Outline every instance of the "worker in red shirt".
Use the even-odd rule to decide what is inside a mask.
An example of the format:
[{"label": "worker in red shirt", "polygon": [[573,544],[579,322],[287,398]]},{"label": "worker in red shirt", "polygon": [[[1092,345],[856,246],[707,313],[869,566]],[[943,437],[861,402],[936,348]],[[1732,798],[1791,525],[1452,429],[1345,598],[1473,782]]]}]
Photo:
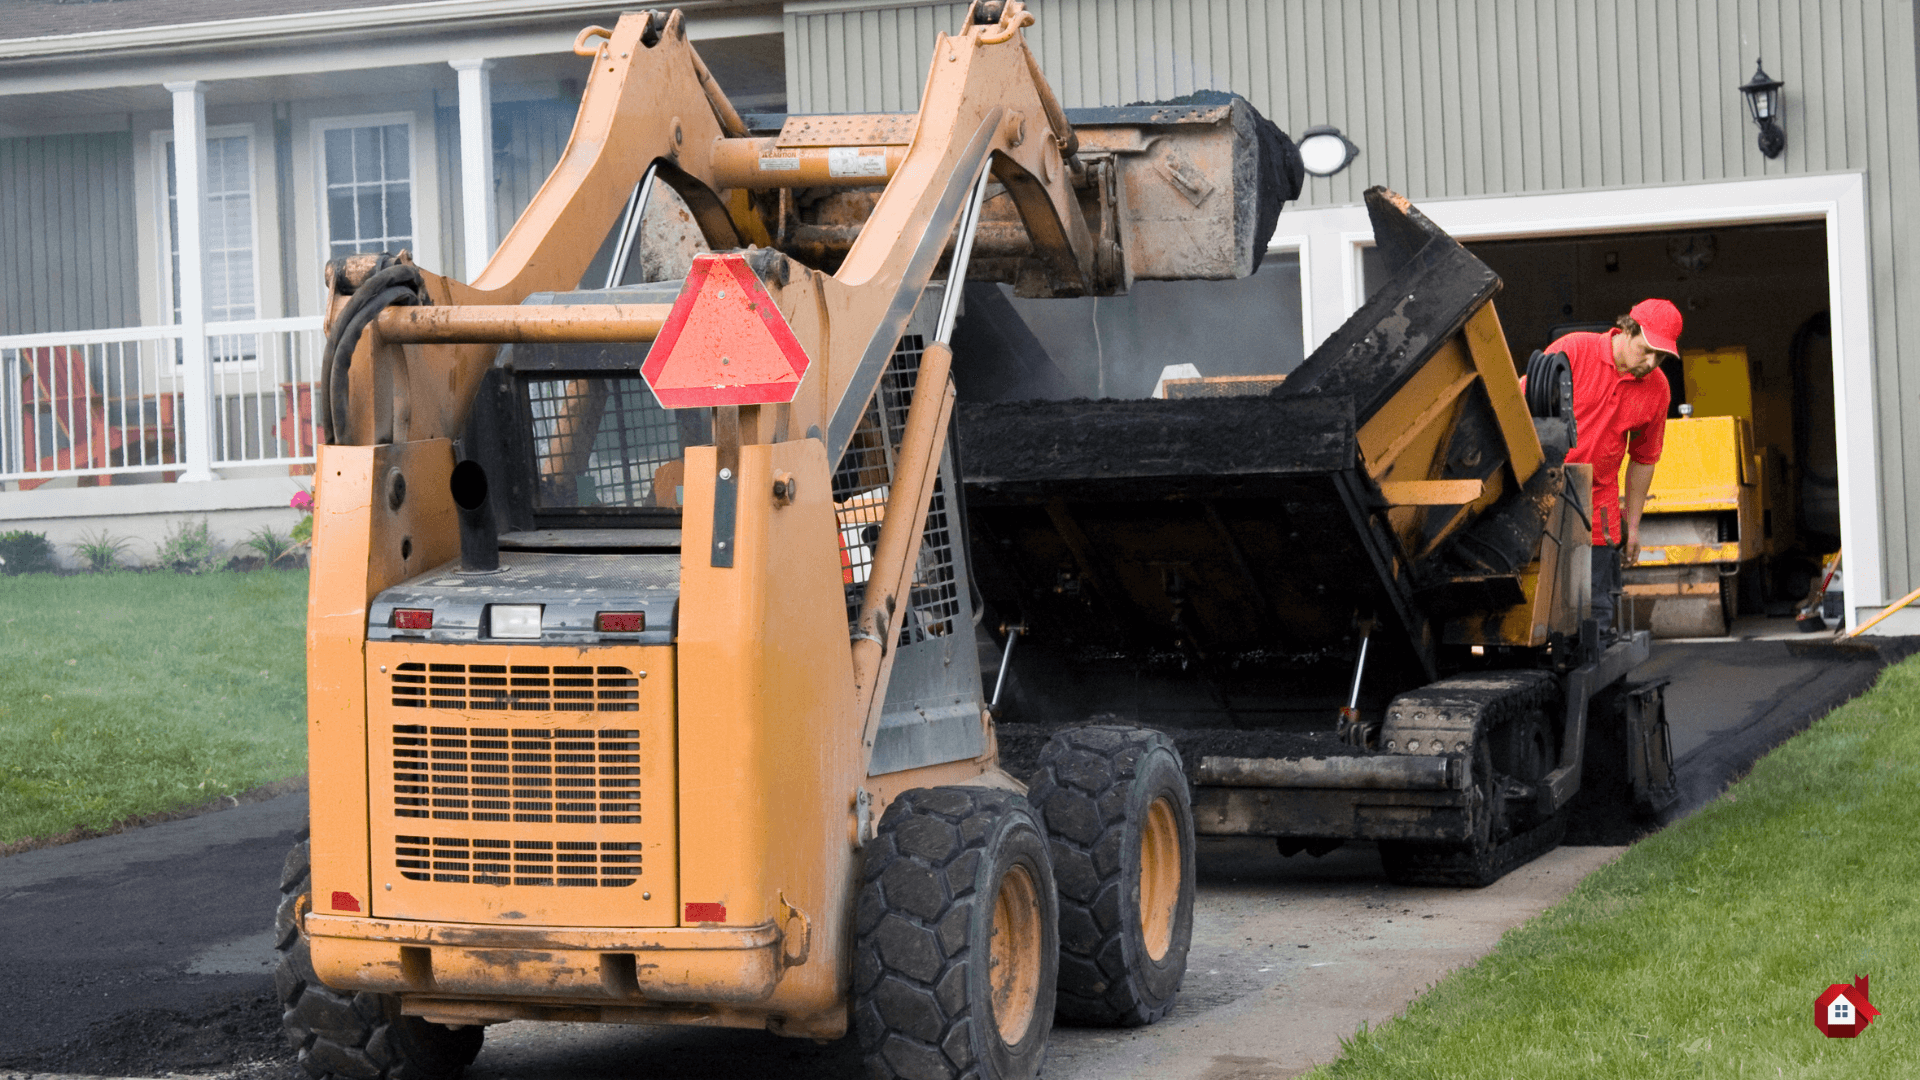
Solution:
[{"label": "worker in red shirt", "polygon": [[[1593,564],[1592,611],[1604,638],[1610,638],[1616,622],[1616,596],[1621,588],[1622,565],[1635,565],[1639,555],[1639,526],[1655,467],[1661,454],[1670,395],[1669,382],[1658,367],[1663,360],[1677,357],[1683,318],[1675,305],[1665,299],[1647,299],[1636,305],[1605,333],[1578,332],[1564,335],[1547,347],[1547,353],[1564,352],[1572,364],[1573,404],[1578,442],[1565,460],[1593,465]],[[1624,507],[1619,482],[1621,461],[1630,456],[1625,475]]]}]

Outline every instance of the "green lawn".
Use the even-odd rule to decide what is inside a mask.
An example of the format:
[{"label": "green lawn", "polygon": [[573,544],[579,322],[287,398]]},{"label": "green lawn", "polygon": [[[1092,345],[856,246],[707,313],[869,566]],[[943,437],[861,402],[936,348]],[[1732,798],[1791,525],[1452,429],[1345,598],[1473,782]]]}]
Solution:
[{"label": "green lawn", "polygon": [[101,828],[126,817],[183,807],[305,771],[305,570],[197,575],[122,572],[65,577],[39,574],[0,578],[0,843],[54,835],[76,827]]},{"label": "green lawn", "polygon": [[[1720,802],[1641,843],[1584,882],[1565,902],[1507,936],[1488,958],[1445,979],[1399,1018],[1355,1037],[1340,1060],[1309,1075],[1316,1078],[1728,1078],[1920,1076],[1920,844],[1913,835],[1920,802],[1920,657],[1886,670],[1873,692],[1844,706],[1768,756]],[[1826,1040],[1812,1025],[1814,998],[1824,987],[1869,975],[1873,1002],[1884,1014],[1856,1039]]]}]

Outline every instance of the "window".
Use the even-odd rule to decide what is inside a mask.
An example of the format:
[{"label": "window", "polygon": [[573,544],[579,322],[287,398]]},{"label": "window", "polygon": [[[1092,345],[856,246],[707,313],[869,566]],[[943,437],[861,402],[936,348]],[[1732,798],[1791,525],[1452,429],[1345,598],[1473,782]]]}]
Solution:
[{"label": "window", "polygon": [[326,238],[328,259],[364,252],[394,252],[415,247],[410,120],[403,117],[383,117],[341,122],[322,122],[316,126],[322,185],[322,235]]},{"label": "window", "polygon": [[[251,131],[213,128],[207,137],[207,161],[203,209],[203,283],[207,320],[216,322],[254,319],[258,316]],[[166,239],[169,262],[168,301],[172,323],[181,322],[181,293],[176,145],[169,132],[163,136],[166,212]],[[220,361],[250,360],[258,352],[255,335],[233,335],[214,338],[211,358]]]}]

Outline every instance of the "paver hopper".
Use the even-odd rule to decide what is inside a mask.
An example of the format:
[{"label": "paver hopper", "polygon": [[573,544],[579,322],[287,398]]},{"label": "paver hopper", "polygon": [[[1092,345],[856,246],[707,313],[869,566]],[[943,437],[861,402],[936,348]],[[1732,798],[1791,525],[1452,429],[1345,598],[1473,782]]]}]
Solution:
[{"label": "paver hopper", "polygon": [[1631,751],[1641,802],[1655,805],[1673,792],[1658,687],[1622,691],[1622,677],[1648,653],[1643,634],[1604,647],[1586,617],[1589,584],[1589,470],[1563,461],[1572,436],[1567,386],[1543,371],[1532,396],[1523,393],[1492,302],[1499,278],[1402,198],[1378,187],[1366,199],[1391,280],[1277,388],[1249,396],[965,405],[959,416],[979,587],[1003,624],[1023,632],[1002,739],[1013,746],[1021,725],[1103,714],[1172,731],[1184,752],[1201,832],[1278,836],[1284,849],[1379,839],[1390,874],[1412,880],[1485,882],[1555,842],[1586,762],[1590,727]]}]

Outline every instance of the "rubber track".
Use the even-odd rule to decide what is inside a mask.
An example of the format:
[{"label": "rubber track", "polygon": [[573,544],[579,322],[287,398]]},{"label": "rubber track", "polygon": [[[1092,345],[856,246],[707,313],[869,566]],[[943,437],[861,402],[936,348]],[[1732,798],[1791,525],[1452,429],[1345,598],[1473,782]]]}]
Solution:
[{"label": "rubber track", "polygon": [[[1557,846],[1566,831],[1564,811],[1492,845],[1491,851],[1476,852],[1468,845],[1397,843],[1399,866],[1393,876],[1398,884],[1478,887],[1485,885]],[[1504,724],[1561,703],[1564,693],[1558,680],[1542,677],[1544,673],[1527,671],[1508,674],[1481,672],[1440,681],[1399,697],[1392,707],[1460,709],[1464,705],[1478,706],[1474,727],[1476,742],[1490,738],[1492,732]]]},{"label": "rubber track", "polygon": [[1495,880],[1556,847],[1566,832],[1566,819],[1563,812],[1532,828],[1493,847],[1485,872],[1469,848],[1439,849],[1403,856],[1401,866],[1393,878],[1397,884],[1472,887],[1479,887],[1492,883],[1483,873]]}]

